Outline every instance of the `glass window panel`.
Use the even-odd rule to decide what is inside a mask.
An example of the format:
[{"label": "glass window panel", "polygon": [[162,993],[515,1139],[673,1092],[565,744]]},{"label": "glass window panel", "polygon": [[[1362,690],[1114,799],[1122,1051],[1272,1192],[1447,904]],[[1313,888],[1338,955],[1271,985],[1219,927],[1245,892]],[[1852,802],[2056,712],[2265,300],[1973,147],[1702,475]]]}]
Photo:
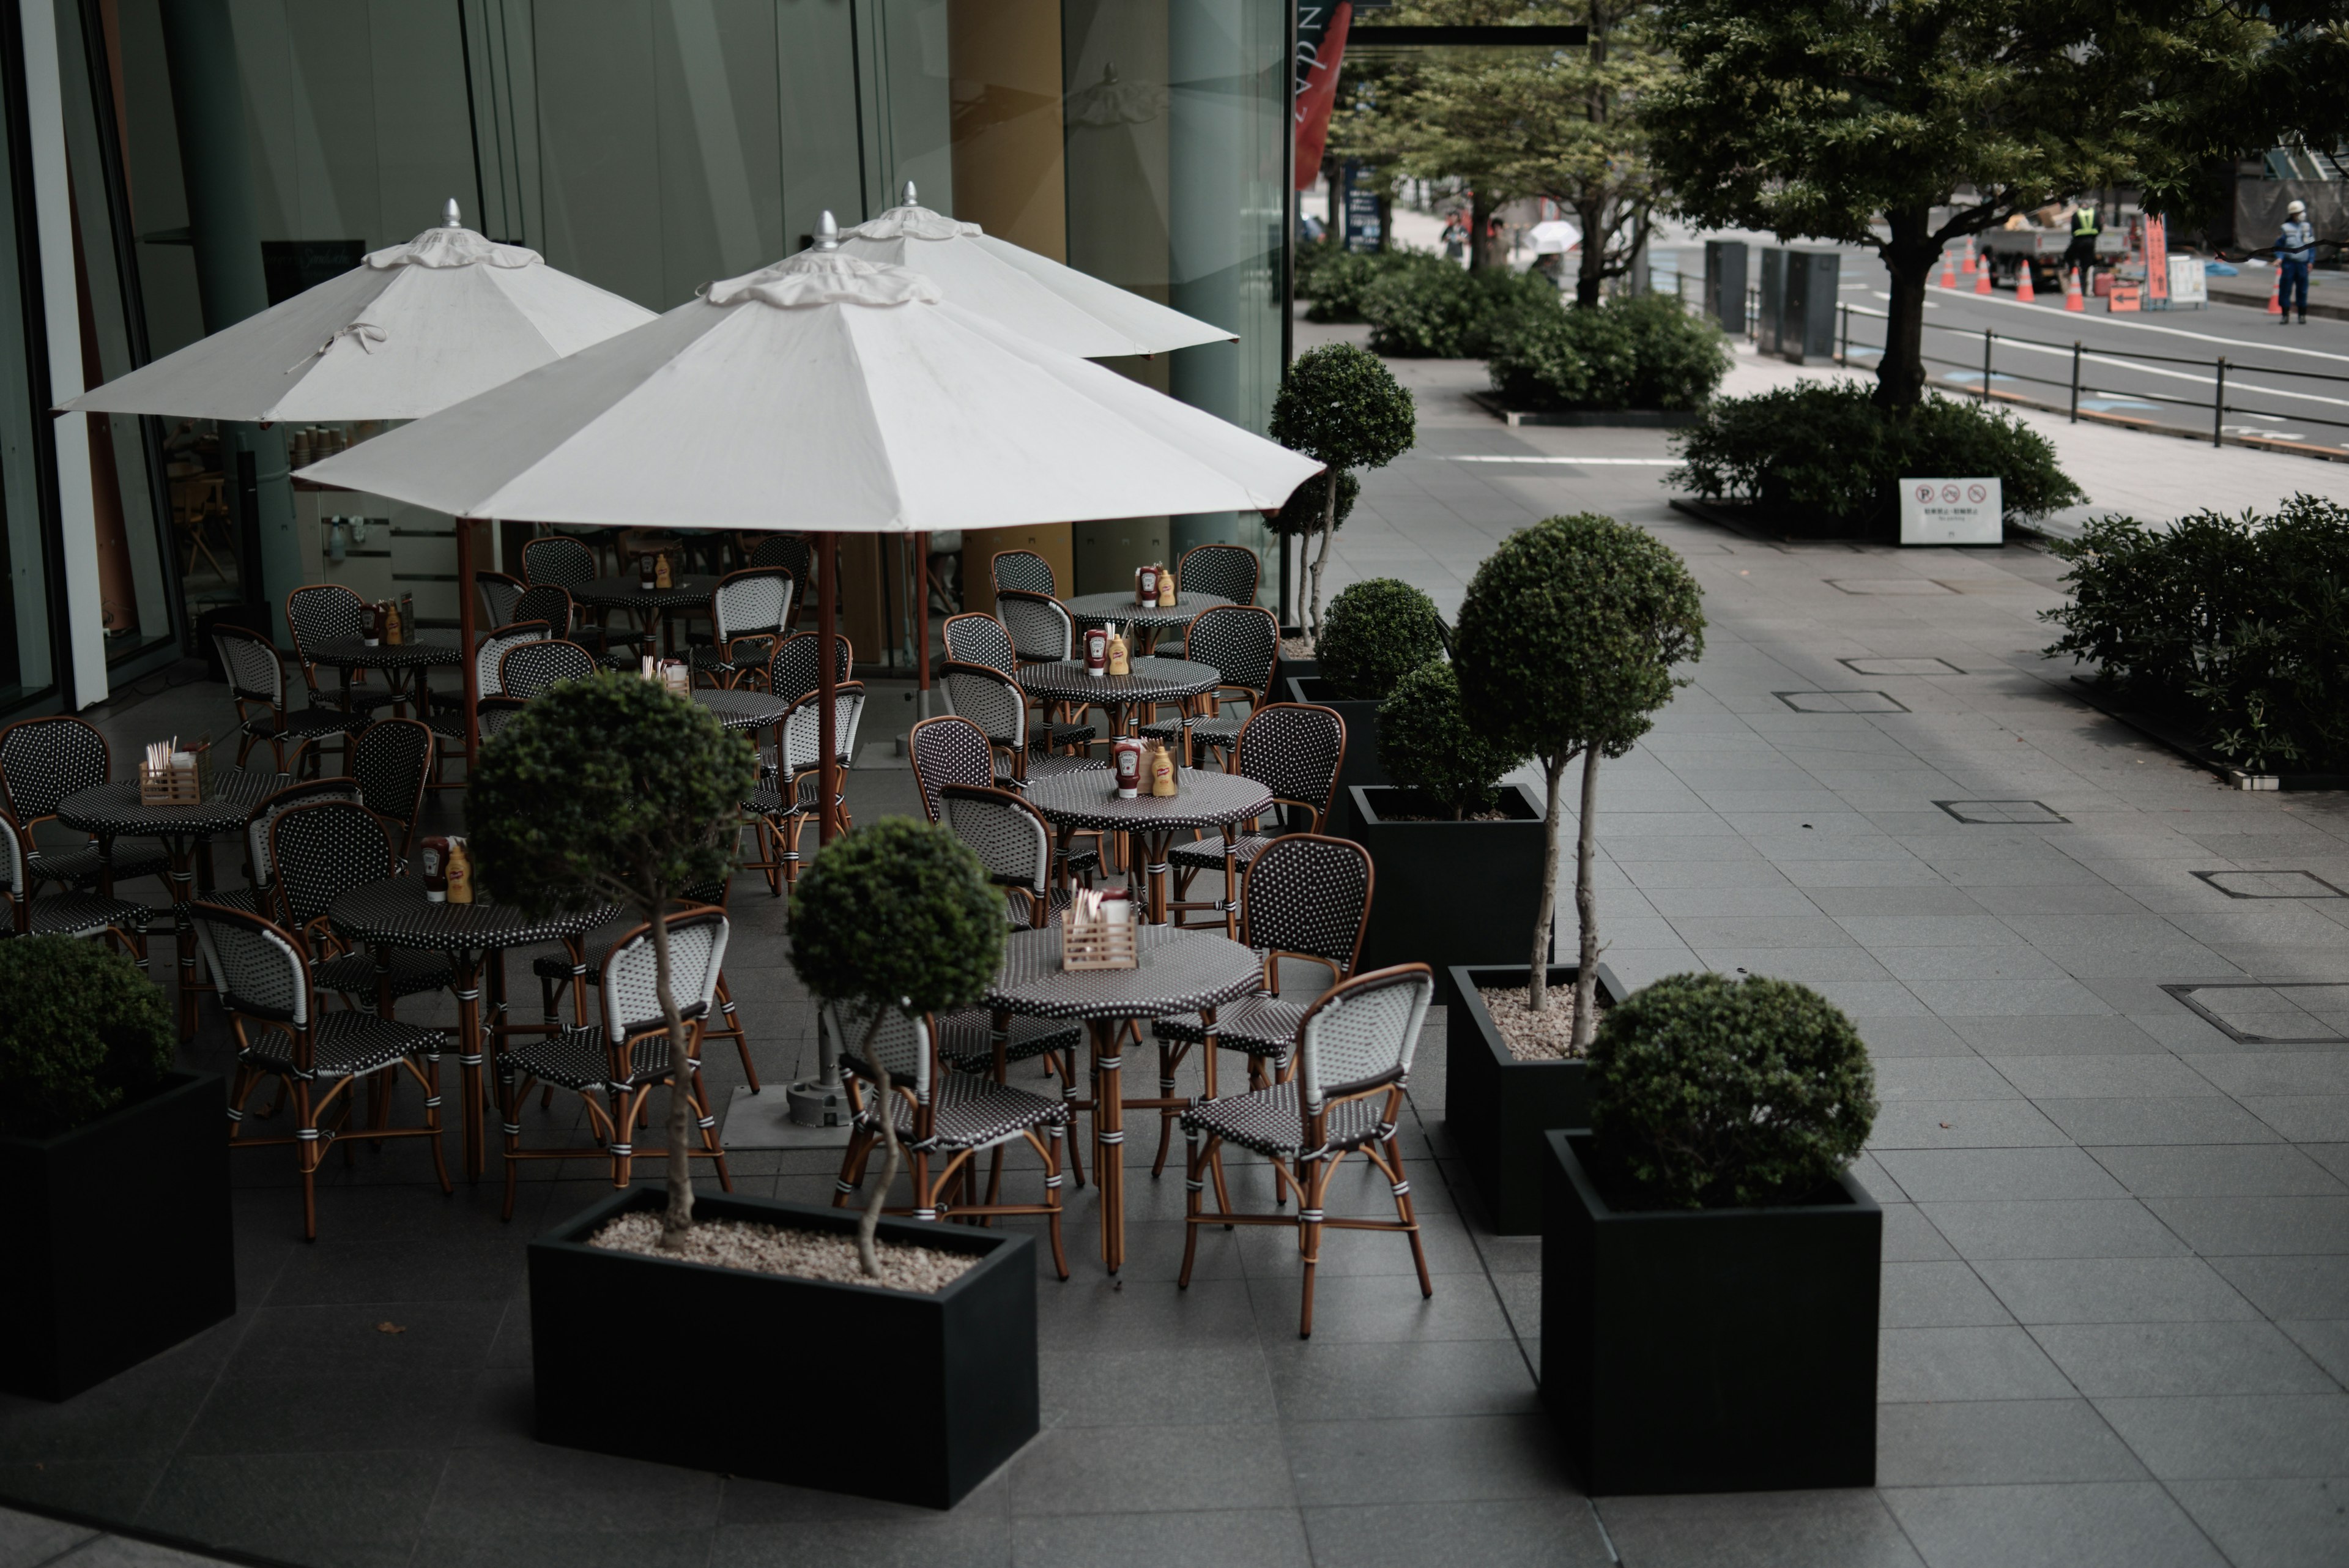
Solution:
[{"label": "glass window panel", "polygon": [[0,507],[5,507],[5,528],[0,528],[0,570],[5,570],[5,588],[0,588],[0,715],[40,700],[54,691],[56,681],[50,613],[48,529],[44,518],[36,443],[48,439],[47,416],[36,410],[29,357],[36,346],[26,294],[26,258],[32,254],[32,192],[16,186],[16,143],[23,112],[21,77],[12,69],[5,74],[5,103],[0,103],[0,216],[10,229],[0,247]]}]

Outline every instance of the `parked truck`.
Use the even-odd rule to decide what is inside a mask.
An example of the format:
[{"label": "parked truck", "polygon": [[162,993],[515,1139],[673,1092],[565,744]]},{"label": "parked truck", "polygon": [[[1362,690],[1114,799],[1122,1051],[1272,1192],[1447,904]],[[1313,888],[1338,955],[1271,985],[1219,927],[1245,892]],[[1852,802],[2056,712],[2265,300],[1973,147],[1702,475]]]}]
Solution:
[{"label": "parked truck", "polygon": [[[1987,230],[1979,240],[1991,271],[1994,287],[2014,288],[2021,269],[2026,263],[2033,267],[2034,291],[2063,291],[2062,265],[2072,239],[2068,227]],[[2112,267],[2128,255],[2127,236],[2116,226],[2101,231],[2095,239],[2098,266]]]}]

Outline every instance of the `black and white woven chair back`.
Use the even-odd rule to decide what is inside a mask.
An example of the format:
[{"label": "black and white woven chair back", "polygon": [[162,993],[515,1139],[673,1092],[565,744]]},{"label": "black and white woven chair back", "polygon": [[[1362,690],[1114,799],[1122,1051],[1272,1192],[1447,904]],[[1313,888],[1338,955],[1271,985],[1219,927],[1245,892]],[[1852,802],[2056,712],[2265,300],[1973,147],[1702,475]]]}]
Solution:
[{"label": "black and white woven chair back", "polygon": [[843,1066],[868,1082],[875,1082],[874,1063],[887,1070],[895,1085],[912,1090],[918,1104],[928,1105],[932,1087],[932,1051],[926,1018],[910,1017],[897,1008],[883,1008],[880,1025],[868,1053],[864,1037],[873,1020],[873,1010],[859,1003],[833,1002],[823,1004],[823,1022],[833,1033]]},{"label": "black and white woven chair back", "polygon": [[727,575],[712,592],[711,612],[716,645],[721,649],[735,638],[756,634],[780,635],[790,618],[795,580],[786,568],[753,568]]},{"label": "black and white woven chair back", "polygon": [[[608,1044],[617,1046],[631,1035],[659,1028],[665,1021],[658,992],[656,958],[651,928],[646,925],[624,937],[605,960],[603,977],[603,1018]],[[671,992],[686,1020],[707,1016],[712,1005],[730,929],[726,915],[715,909],[675,912],[667,917]]]},{"label": "black and white woven chair back", "polygon": [[809,583],[812,579],[812,551],[806,537],[794,534],[779,534],[766,537],[749,554],[748,566],[754,568],[777,567],[788,572],[795,583]]},{"label": "black and white woven chair back", "polygon": [[1019,659],[1024,662],[1064,660],[1071,658],[1074,646],[1074,622],[1067,608],[1049,594],[1005,590],[998,595],[997,610]]},{"label": "black and white woven chair back", "polygon": [[1327,961],[1342,972],[1355,963],[1371,898],[1374,870],[1368,851],[1351,840],[1301,833],[1277,839],[1260,849],[1243,875],[1239,895],[1243,941],[1257,950],[1302,954]]},{"label": "black and white woven chair back", "polygon": [[1047,891],[1051,862],[1051,835],[1040,814],[1019,796],[993,787],[948,784],[941,789],[941,809],[944,822],[964,844],[975,851],[990,877],[999,884],[1024,888],[1040,897]]},{"label": "black and white woven chair back", "polygon": [[1253,605],[1260,580],[1261,566],[1256,552],[1245,546],[1225,544],[1198,545],[1185,553],[1177,564],[1177,584],[1182,592],[1224,597],[1238,605]]},{"label": "black and white woven chair back", "polygon": [[513,648],[528,643],[552,640],[553,632],[550,623],[543,621],[517,622],[492,629],[481,639],[476,653],[476,677],[478,694],[482,697],[502,696],[505,693],[499,682],[499,672],[505,654]]},{"label": "black and white woven chair back", "polygon": [[502,659],[497,681],[502,693],[528,702],[562,683],[595,675],[600,668],[595,655],[582,645],[560,639],[520,643],[507,649]]},{"label": "black and white woven chair back", "polygon": [[940,790],[949,784],[992,786],[995,774],[991,747],[983,730],[964,717],[948,713],[919,722],[909,732],[908,753],[928,821],[940,822]]},{"label": "black and white woven chair back", "polygon": [[297,784],[271,794],[253,809],[246,825],[247,850],[257,890],[266,890],[274,885],[274,876],[269,833],[279,816],[298,807],[326,802],[364,804],[364,784],[353,778],[326,778]]},{"label": "black and white woven chair back", "polygon": [[329,584],[301,587],[288,593],[285,607],[285,619],[298,655],[307,659],[309,648],[322,641],[364,637],[367,620],[367,606],[358,594],[346,587]]},{"label": "black and white woven chair back", "polygon": [[221,626],[213,628],[214,643],[233,696],[240,700],[266,703],[274,709],[284,708],[286,689],[284,668],[274,646],[267,638],[243,627]]},{"label": "black and white woven chair back", "polygon": [[1050,564],[1034,552],[1015,550],[996,553],[991,558],[990,568],[992,582],[998,595],[1015,591],[1054,597],[1058,591]]},{"label": "black and white woven chair back", "polygon": [[1326,823],[1347,741],[1344,720],[1331,709],[1313,704],[1273,703],[1256,710],[1242,729],[1237,741],[1237,773],[1265,785],[1278,801],[1301,804],[1318,812],[1317,825]]},{"label": "black and white woven chair back", "polygon": [[504,620],[492,623],[497,625],[538,621],[544,622],[556,636],[568,637],[576,629],[578,622],[577,607],[568,588],[555,584],[541,584],[527,588],[513,604],[512,615]]},{"label": "black and white woven chair back", "polygon": [[25,720],[0,730],[0,782],[4,782],[6,805],[21,823],[52,815],[67,796],[106,783],[110,763],[109,750],[102,734],[86,720],[64,715]]},{"label": "black and white woven chair back", "polygon": [[[821,758],[821,692],[809,692],[786,712],[783,723],[783,770],[788,774],[817,766]],[[835,688],[833,715],[835,754],[843,768],[854,758],[856,730],[864,709],[864,692],[861,683],[850,682]]]},{"label": "black and white woven chair back", "polygon": [[1278,650],[1278,628],[1277,618],[1268,610],[1256,607],[1238,605],[1209,607],[1192,618],[1186,630],[1185,659],[1216,668],[1222,686],[1238,688],[1258,694],[1268,693]]},{"label": "black and white woven chair back", "polygon": [[379,815],[410,826],[417,820],[432,766],[436,741],[429,726],[414,719],[391,718],[378,721],[360,732],[353,743],[349,775],[357,783],[362,802]]},{"label": "black and white woven chair back", "polygon": [[[770,659],[768,669],[770,694],[785,702],[796,702],[814,692],[819,685],[818,635],[805,631],[785,639]],[[853,647],[848,639],[836,633],[833,639],[834,681],[843,683],[850,679],[853,667]]]},{"label": "black and white woven chair back", "polygon": [[513,612],[526,588],[519,578],[502,572],[477,571],[476,577],[487,619],[485,624],[494,627],[510,623],[519,618]]},{"label": "black and white woven chair back", "polygon": [[309,1023],[310,986],[305,951],[298,939],[265,918],[207,903],[197,903],[191,913],[200,948],[225,1007],[233,1012],[304,1029]]},{"label": "black and white woven chair back", "polygon": [[1024,691],[1014,679],[988,667],[948,664],[942,670],[940,682],[952,712],[975,723],[995,745],[1010,747],[1016,752],[1027,743],[1027,701]]},{"label": "black and white woven chair back", "polygon": [[1306,1111],[1319,1110],[1329,1098],[1406,1079],[1433,989],[1433,971],[1422,962],[1379,970],[1339,983],[1314,1003],[1300,1024],[1298,1042],[1298,1075]]},{"label": "black and white woven chair back", "polygon": [[334,898],[354,888],[394,876],[398,866],[383,824],[361,804],[328,801],[299,805],[280,814],[269,827],[269,857],[283,905],[297,927],[305,927],[327,913]]},{"label": "black and white woven chair back", "polygon": [[530,540],[523,548],[523,576],[527,585],[552,584],[568,588],[583,587],[595,578],[597,571],[595,554],[584,541],[563,535],[552,535]]},{"label": "black and white woven chair back", "polygon": [[947,660],[989,667],[1016,677],[1019,662],[1009,635],[996,617],[979,612],[966,612],[947,618],[942,628]]}]

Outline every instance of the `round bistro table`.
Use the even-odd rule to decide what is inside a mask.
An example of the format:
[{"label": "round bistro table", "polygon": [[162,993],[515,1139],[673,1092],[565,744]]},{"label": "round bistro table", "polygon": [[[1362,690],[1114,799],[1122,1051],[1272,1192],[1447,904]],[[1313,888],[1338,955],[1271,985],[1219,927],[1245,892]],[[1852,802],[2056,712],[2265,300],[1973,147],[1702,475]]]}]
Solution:
[{"label": "round bistro table", "polygon": [[1188,1102],[1173,1098],[1123,1099],[1121,1044],[1128,1021],[1197,1012],[1204,1022],[1212,1054],[1216,1009],[1253,992],[1262,981],[1262,961],[1249,948],[1217,934],[1145,925],[1138,932],[1139,964],[1135,969],[1065,971],[1061,967],[1062,926],[1057,921],[1045,929],[1016,931],[1007,939],[1005,956],[983,1003],[990,1009],[1044,1019],[1081,1020],[1087,1026],[1091,1049],[1092,1098],[1089,1107],[1093,1115],[1095,1183],[1101,1192],[1103,1260],[1109,1272],[1117,1272],[1123,1262],[1123,1110],[1178,1108]]},{"label": "round bistro table", "polygon": [[1204,609],[1237,603],[1226,597],[1203,593],[1181,595],[1178,604],[1173,607],[1142,606],[1135,603],[1132,593],[1114,591],[1073,597],[1062,602],[1077,623],[1129,624],[1143,632],[1145,643],[1153,646],[1165,629],[1185,627],[1192,618]]},{"label": "round bistro table", "polygon": [[[540,918],[527,917],[516,907],[491,902],[463,904],[429,901],[420,877],[393,877],[352,889],[333,899],[328,915],[332,929],[347,941],[446,954],[453,961],[452,990],[458,1001],[465,1163],[469,1180],[480,1180],[486,1162],[482,1106],[483,1037],[502,1029],[506,1003],[502,956],[505,950],[553,941],[564,944],[574,967],[583,962],[581,938],[616,917],[616,905],[570,909]],[[481,972],[488,959],[491,1019],[485,1029],[481,1017]]]},{"label": "round bistro table", "polygon": [[353,670],[383,670],[396,693],[404,676],[413,681],[419,710],[423,707],[423,672],[435,667],[454,667],[462,663],[461,650],[452,642],[414,641],[393,645],[379,642],[371,647],[359,638],[328,639],[309,646],[304,652],[307,662],[337,667],[341,676],[341,707],[349,711]]},{"label": "round bistro table", "polygon": [[1221,674],[1215,667],[1193,661],[1144,656],[1130,659],[1130,675],[1089,677],[1082,660],[1063,660],[1024,666],[1018,674],[1022,688],[1030,696],[1048,702],[1102,708],[1108,718],[1111,735],[1131,734],[1133,710],[1154,711],[1161,703],[1178,703],[1182,710],[1183,760],[1190,759],[1190,729],[1194,716],[1189,700],[1221,685]]},{"label": "round bistro table", "polygon": [[[293,782],[291,775],[231,768],[213,775],[212,794],[199,805],[143,805],[136,779],[115,782],[78,792],[60,802],[57,818],[67,827],[96,835],[109,863],[112,840],[120,837],[152,837],[162,841],[170,861],[174,938],[179,967],[179,1023],[182,1038],[193,1033],[197,1025],[195,945],[191,919],[199,846],[215,835],[242,831],[254,805]],[[105,897],[113,897],[110,869],[101,882]]]},{"label": "round bistro table", "polygon": [[1166,923],[1168,859],[1174,836],[1180,831],[1216,828],[1257,815],[1268,808],[1273,797],[1268,785],[1244,776],[1188,768],[1178,769],[1178,795],[1160,798],[1144,792],[1131,799],[1119,798],[1106,763],[1083,769],[1030,776],[1025,784],[1024,798],[1058,829],[1059,849],[1065,853],[1071,833],[1084,830],[1128,834],[1139,840],[1147,882],[1150,923],[1160,927]]},{"label": "round bistro table", "polygon": [[636,576],[599,577],[570,591],[578,604],[599,609],[623,609],[635,612],[640,618],[646,632],[646,648],[657,649],[662,647],[660,635],[664,615],[707,609],[719,578],[713,576],[688,574],[674,577],[672,587],[646,589]]}]

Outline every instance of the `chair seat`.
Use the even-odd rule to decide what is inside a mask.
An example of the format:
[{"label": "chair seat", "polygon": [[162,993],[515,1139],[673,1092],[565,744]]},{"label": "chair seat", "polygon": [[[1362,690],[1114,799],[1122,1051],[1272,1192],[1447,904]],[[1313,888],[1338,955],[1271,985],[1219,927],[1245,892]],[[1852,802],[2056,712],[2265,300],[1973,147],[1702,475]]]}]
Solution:
[{"label": "chair seat", "polygon": [[[1249,1092],[1196,1102],[1178,1118],[1185,1132],[1210,1135],[1272,1158],[1299,1152],[1302,1129],[1299,1085],[1292,1081]],[[1381,1139],[1378,1114],[1384,1102],[1373,1096],[1340,1102],[1330,1108],[1326,1124],[1330,1150],[1352,1149]]]},{"label": "chair seat", "polygon": [[[1170,852],[1169,862],[1175,867],[1201,870],[1220,870],[1224,864],[1224,843],[1218,833],[1192,842],[1175,845]],[[1257,834],[1239,835],[1233,846],[1236,868],[1246,869],[1273,839],[1271,836]]]},{"label": "chair seat", "polygon": [[[933,1085],[933,1134],[926,1147],[953,1150],[990,1147],[1032,1127],[1066,1125],[1070,1115],[1065,1103],[976,1076],[953,1075]],[[900,1140],[912,1140],[914,1109],[900,1094],[889,1096]],[[868,1094],[867,1107],[856,1119],[870,1130],[877,1130],[878,1123]]]},{"label": "chair seat", "polygon": [[1032,778],[1091,770],[1100,770],[1103,765],[1096,759],[1076,755],[1052,753],[1040,755],[1031,755],[1027,765],[1027,776]]},{"label": "chair seat", "polygon": [[93,934],[111,927],[144,935],[156,910],[141,903],[104,898],[79,891],[68,891],[33,899],[29,916],[29,934],[72,936]]},{"label": "chair seat", "polygon": [[[939,1059],[965,1073],[982,1074],[991,1072],[994,1064],[991,1013],[973,1007],[937,1016]],[[1073,1048],[1082,1042],[1082,1028],[1080,1024],[1015,1014],[1010,1017],[1005,1056],[1008,1064]]]},{"label": "chair seat", "polygon": [[1073,745],[1089,744],[1096,739],[1097,732],[1095,726],[1081,723],[1055,723],[1050,725],[1049,741],[1042,737],[1031,739],[1031,753],[1040,743],[1049,752]]},{"label": "chair seat", "polygon": [[[396,998],[447,988],[455,983],[452,961],[445,955],[403,949],[387,949],[391,994]],[[316,979],[319,989],[354,997],[374,998],[378,985],[375,954],[363,951],[331,959],[316,966]]]},{"label": "chair seat", "polygon": [[243,733],[260,740],[292,739],[316,740],[336,734],[347,734],[362,721],[360,713],[335,708],[308,708],[289,711],[281,724],[272,714],[256,715],[241,725]]},{"label": "chair seat", "polygon": [[[1308,1006],[1273,997],[1251,995],[1219,1010],[1216,1032],[1219,1045],[1257,1057],[1284,1061],[1292,1047]],[[1164,1017],[1153,1023],[1153,1038],[1163,1043],[1195,1044],[1204,1041],[1206,1033],[1202,1014],[1192,1012]]]},{"label": "chair seat", "polygon": [[[34,850],[26,857],[27,877],[31,883],[54,882],[71,888],[85,888],[99,883],[106,866],[98,846],[93,844],[62,850]],[[139,841],[116,840],[112,859],[113,876],[118,882],[145,876],[166,877],[170,869],[170,857],[159,847],[149,849],[134,847]]]},{"label": "chair seat", "polygon": [[521,1074],[577,1092],[591,1093],[664,1082],[669,1077],[669,1041],[665,1033],[639,1037],[633,1045],[629,1075],[616,1083],[610,1076],[610,1054],[601,1024],[575,1025],[554,1034],[514,1037],[503,1058]]},{"label": "chair seat", "polygon": [[[1194,720],[1191,728],[1194,746],[1215,745],[1228,748],[1236,745],[1244,722],[1241,717],[1226,715],[1216,717],[1204,717]],[[1143,725],[1138,732],[1141,736],[1170,744],[1179,743],[1183,727],[1179,721],[1163,721]]]},{"label": "chair seat", "polygon": [[[348,711],[355,714],[369,713],[402,701],[401,694],[380,687],[355,687],[347,692]],[[316,700],[313,708],[326,705],[319,711],[339,711],[346,695],[338,690],[329,687],[321,689],[313,694]]]},{"label": "chair seat", "polygon": [[257,890],[249,887],[217,890],[203,896],[204,901],[219,906],[255,914],[268,915],[269,911],[264,909]]},{"label": "chair seat", "polygon": [[[819,775],[812,769],[799,779],[795,803],[788,807],[783,804],[779,783],[771,773],[744,803],[744,809],[753,815],[770,817],[784,817],[814,813],[819,796]],[[840,764],[843,778],[849,765],[844,762]]]},{"label": "chair seat", "polygon": [[[1031,906],[1028,894],[1019,887],[1007,887],[1005,890],[1007,916],[1015,930],[1031,929]],[[1047,922],[1070,907],[1072,900],[1070,890],[1064,887],[1053,887],[1048,890],[1046,897]]]},{"label": "chair seat", "polygon": [[[314,1076],[324,1078],[350,1077],[378,1071],[409,1056],[438,1056],[446,1046],[446,1036],[440,1031],[381,1019],[370,1011],[339,1010],[319,1014],[313,1026]],[[274,1027],[254,1033],[243,1059],[266,1071],[289,1075],[294,1072],[291,1035]]]}]

